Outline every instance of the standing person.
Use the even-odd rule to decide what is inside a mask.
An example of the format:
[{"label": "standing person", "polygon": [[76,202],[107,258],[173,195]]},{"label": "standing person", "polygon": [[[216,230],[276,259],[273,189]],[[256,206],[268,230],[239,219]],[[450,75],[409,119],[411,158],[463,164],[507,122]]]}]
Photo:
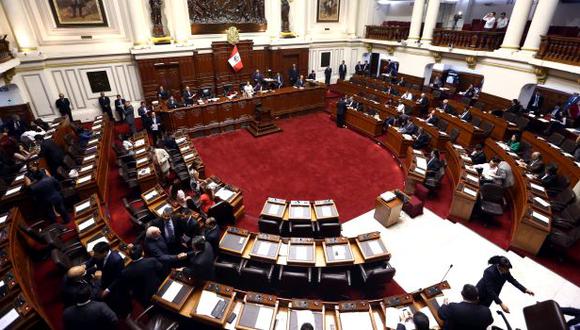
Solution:
[{"label": "standing person", "polygon": [[60,185],[58,181],[47,172],[39,168],[37,161],[29,161],[27,164],[27,171],[25,175],[25,184],[33,198],[44,211],[47,217],[51,223],[56,223],[56,217],[55,210],[60,214],[64,224],[66,224],[70,221],[70,217],[64,205],[64,200],[60,191]]},{"label": "standing person", "polygon": [[136,245],[131,248],[130,255],[131,261],[121,273],[121,285],[124,289],[128,290],[132,297],[141,303],[143,307],[148,306],[151,298],[155,293],[161,284],[164,268],[162,263],[154,257],[150,257],[144,258],[143,249],[140,245]]},{"label": "standing person", "polygon": [[347,109],[345,100],[342,96],[338,101],[336,107],[337,105],[337,116],[336,121],[337,127],[344,128],[345,126],[345,116]]},{"label": "standing person", "polygon": [[539,91],[536,90],[530,99],[530,100],[527,106],[527,111],[534,112],[541,110],[543,103],[544,98]]},{"label": "standing person", "polygon": [[79,289],[75,300],[76,304],[65,308],[63,315],[64,330],[75,330],[79,329],[88,330],[111,329],[117,329],[118,317],[105,303],[91,300],[91,291],[88,285]]},{"label": "standing person", "polygon": [[191,241],[191,246],[192,252],[189,258],[190,265],[189,266],[195,278],[203,280],[212,280],[215,276],[215,272],[214,263],[215,255],[212,247],[209,242],[206,241],[203,236],[194,236]]},{"label": "standing person", "polygon": [[193,99],[195,95],[196,94],[192,93],[189,86],[186,86],[185,89],[182,94],[182,99],[184,103],[185,106],[189,106],[193,105],[194,101]]},{"label": "standing person", "polygon": [[325,70],[324,72],[325,76],[325,83],[327,86],[330,85],[331,77],[332,73],[332,69],[329,65]]},{"label": "standing person", "polygon": [[341,64],[339,66],[339,79],[344,81],[347,73],[347,67],[344,60],[343,60]]},{"label": "standing person", "polygon": [[488,260],[489,267],[485,269],[483,276],[476,285],[479,292],[479,304],[488,307],[494,302],[499,305],[505,313],[509,313],[509,308],[499,297],[504,284],[508,281],[521,291],[532,296],[535,294],[527,289],[514,278],[509,271],[512,267],[510,260],[503,256],[494,256]]},{"label": "standing person", "polygon": [[153,153],[155,162],[159,167],[161,171],[162,175],[162,179],[165,180],[167,177],[171,168],[170,160],[170,156],[166,150],[164,148],[163,143],[162,141],[158,141],[155,148],[154,147]]},{"label": "standing person", "polygon": [[439,316],[444,322],[443,330],[460,330],[464,329],[477,330],[484,330],[493,323],[493,318],[491,312],[487,307],[479,305],[478,302],[479,295],[476,287],[470,284],[465,284],[461,292],[463,301],[459,303],[453,303],[447,304],[447,302],[439,308],[438,313]]},{"label": "standing person", "polygon": [[489,13],[488,13],[482,18],[485,22],[484,26],[484,30],[489,31],[490,31],[494,28],[496,21],[496,12],[491,12]]},{"label": "standing person", "polygon": [[507,27],[509,22],[509,17],[508,19],[505,12],[502,12],[501,14],[500,12],[500,16],[497,20],[497,29],[500,30],[504,31]]},{"label": "standing person", "polygon": [[129,125],[132,135],[136,134],[136,130],[134,113],[134,109],[129,100],[125,102],[124,112],[125,122]]},{"label": "standing person", "polygon": [[355,66],[355,74],[362,74],[363,72],[363,67],[360,61],[359,60]]},{"label": "standing person", "polygon": [[161,137],[161,131],[160,129],[161,123],[156,115],[156,113],[152,111],[150,114],[149,123],[149,130],[152,136],[154,145],[155,143],[156,145],[158,140],[159,141]]},{"label": "standing person", "polygon": [[149,133],[149,125],[150,127],[149,118],[149,110],[147,109],[145,101],[141,101],[140,106],[138,109],[138,114],[141,119],[141,121],[142,129],[146,129]]},{"label": "standing person", "polygon": [[213,249],[214,253],[217,253],[219,248],[220,233],[220,229],[215,218],[214,217],[210,217],[206,219],[203,231],[203,235],[206,241],[210,243]]},{"label": "standing person", "polygon": [[51,139],[44,139],[44,137],[40,135],[35,136],[36,143],[40,146],[40,150],[39,157],[43,157],[45,159],[49,169],[51,173],[57,173],[57,168],[64,165],[65,152],[62,148]]},{"label": "standing person", "polygon": [[65,98],[63,93],[60,93],[58,98],[55,103],[57,109],[58,109],[61,116],[68,116],[71,122],[73,122],[72,111],[72,109],[70,101],[68,98]]},{"label": "standing person", "polygon": [[158,99],[162,100],[166,100],[168,99],[170,95],[169,94],[164,88],[162,85],[160,87],[159,85],[158,94],[157,92]]},{"label": "standing person", "polygon": [[295,85],[296,81],[297,81],[299,76],[299,72],[297,68],[296,64],[292,64],[292,68],[290,68],[289,73],[288,73],[290,85]]},{"label": "standing person", "polygon": [[102,112],[107,114],[110,120],[114,120],[112,112],[110,99],[107,95],[106,97],[104,92],[101,92],[98,101],[101,108]]},{"label": "standing person", "polygon": [[118,122],[120,122],[124,121],[124,114],[125,100],[120,96],[122,95],[117,95],[114,103],[115,109],[117,114],[119,118]]}]

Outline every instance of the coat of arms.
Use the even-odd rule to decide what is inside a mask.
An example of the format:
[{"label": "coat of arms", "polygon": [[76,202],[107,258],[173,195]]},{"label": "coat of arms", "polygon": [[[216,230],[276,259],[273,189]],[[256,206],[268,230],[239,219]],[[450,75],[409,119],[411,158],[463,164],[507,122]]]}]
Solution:
[{"label": "coat of arms", "polygon": [[239,30],[234,26],[232,26],[226,30],[227,38],[227,40],[230,44],[234,45],[238,43],[239,41]]}]

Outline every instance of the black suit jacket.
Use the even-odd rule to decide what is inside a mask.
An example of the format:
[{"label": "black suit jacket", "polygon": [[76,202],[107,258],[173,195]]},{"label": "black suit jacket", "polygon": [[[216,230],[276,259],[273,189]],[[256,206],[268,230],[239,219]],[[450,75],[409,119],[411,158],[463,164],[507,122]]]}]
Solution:
[{"label": "black suit jacket", "polygon": [[542,184],[545,188],[552,188],[557,185],[557,178],[558,178],[557,174],[549,174],[547,175],[543,175],[540,180],[541,180]]},{"label": "black suit jacket", "polygon": [[330,79],[332,73],[332,69],[328,67],[329,68],[326,68],[324,72],[325,76],[326,79]]},{"label": "black suit jacket", "polygon": [[355,67],[355,72],[357,73],[361,73],[363,70],[363,66],[361,64],[357,64]]},{"label": "black suit jacket", "polygon": [[298,70],[296,69],[290,68],[288,74],[290,81],[294,81],[298,80],[299,76]]},{"label": "black suit jacket", "polygon": [[346,75],[347,71],[347,69],[346,64],[343,64],[339,65],[339,75],[342,77]]},{"label": "black suit jacket", "polygon": [[66,308],[63,313],[64,330],[79,330],[77,329],[89,330],[116,329],[118,321],[116,314],[103,302],[90,301],[88,304],[80,306],[74,305]]},{"label": "black suit jacket", "polygon": [[217,254],[219,246],[220,235],[220,231],[219,226],[214,227],[216,228],[210,229],[205,229],[204,232],[204,236],[207,242],[209,242],[213,249],[214,254]]},{"label": "black suit jacket", "polygon": [[469,110],[464,112],[460,115],[460,119],[462,119],[466,121],[470,121],[472,119],[472,115],[470,111]]},{"label": "black suit jacket", "polygon": [[482,164],[486,163],[487,160],[484,152],[482,151],[478,152],[475,152],[477,153],[471,155],[470,157],[474,165]]},{"label": "black suit jacket", "polygon": [[144,248],[148,256],[155,258],[159,261],[165,266],[171,266],[175,264],[178,260],[176,255],[170,254],[169,249],[163,237],[158,238],[160,239],[145,238],[144,244]]},{"label": "black suit jacket", "polygon": [[543,160],[539,159],[535,161],[530,161],[529,166],[530,173],[531,172],[535,174],[540,174],[544,172],[545,166]]},{"label": "black suit jacket", "polygon": [[182,99],[185,104],[193,104],[193,100],[194,92],[193,94],[190,90],[189,93],[185,90],[184,90],[182,94]]},{"label": "black suit jacket", "polygon": [[431,117],[426,120],[426,122],[431,124],[433,125],[437,125],[439,121],[439,120],[438,116],[435,115]]},{"label": "black suit jacket", "polygon": [[114,103],[116,111],[124,111],[125,99],[115,99]]},{"label": "black suit jacket", "polygon": [[106,262],[92,258],[87,262],[87,269],[94,267],[102,272],[101,285],[101,290],[109,289],[109,291],[115,290],[115,286],[118,279],[120,279],[122,272],[124,268],[124,262],[122,257],[115,251],[111,251],[109,257]]},{"label": "black suit jacket", "polygon": [[490,265],[484,272],[483,276],[476,285],[478,289],[479,293],[480,304],[489,307],[493,301],[497,304],[501,304],[502,302],[499,295],[506,281],[511,283],[522,292],[526,292],[526,288],[515,279],[509,272],[506,274],[501,274],[496,265]]},{"label": "black suit jacket", "polygon": [[347,105],[345,101],[341,99],[337,103],[337,115],[343,115],[345,114],[347,109]]},{"label": "black suit jacket", "polygon": [[444,330],[485,330],[489,325],[493,323],[493,318],[491,312],[487,307],[472,303],[464,302],[459,303],[452,303],[444,305],[438,310],[439,317],[444,321]]},{"label": "black suit jacket", "polygon": [[195,278],[205,280],[212,280],[214,277],[214,263],[215,255],[211,246],[206,240],[204,250],[196,254],[191,254],[189,258],[190,263],[190,267]]},{"label": "black suit jacket", "polygon": [[164,268],[161,262],[154,258],[143,258],[132,262],[122,271],[121,280],[121,285],[124,289],[128,290],[131,295],[144,305],[148,304],[151,297],[157,290],[162,281]]},{"label": "black suit jacket", "polygon": [[426,146],[429,142],[429,136],[425,133],[421,133],[416,139],[413,144],[413,148],[416,149],[421,149]]},{"label": "black suit jacket", "polygon": [[537,106],[534,106],[534,102],[535,104],[537,94],[535,93],[534,93],[531,98],[528,104],[527,108],[528,110],[541,109],[543,104],[544,97],[541,95],[537,95],[539,96]]},{"label": "black suit jacket", "polygon": [[70,102],[68,98],[64,98],[61,100],[60,98],[56,100],[55,104],[61,115],[65,115],[71,112]]},{"label": "black suit jacket", "polygon": [[50,139],[46,140],[43,140],[40,145],[41,149],[39,156],[43,157],[52,171],[55,171],[57,167],[63,164],[64,160],[65,154],[61,147],[51,140]]},{"label": "black suit jacket", "polygon": [[435,173],[439,171],[443,165],[442,164],[441,160],[440,160],[436,158],[432,158],[434,159],[429,159],[427,165],[427,170]]},{"label": "black suit jacket", "polygon": [[105,111],[110,110],[111,106],[110,102],[110,98],[106,96],[102,97],[99,97],[99,104],[102,110]]},{"label": "black suit jacket", "polygon": [[64,307],[66,307],[74,305],[76,300],[76,296],[80,289],[86,286],[90,286],[92,294],[92,298],[96,297],[98,292],[98,288],[91,280],[89,275],[79,279],[72,279],[65,275],[65,277],[61,293],[62,293],[62,296]]}]

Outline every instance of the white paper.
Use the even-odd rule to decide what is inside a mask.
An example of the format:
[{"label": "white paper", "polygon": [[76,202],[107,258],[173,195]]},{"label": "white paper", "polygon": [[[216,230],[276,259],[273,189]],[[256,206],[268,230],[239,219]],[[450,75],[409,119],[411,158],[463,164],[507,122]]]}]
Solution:
[{"label": "white paper", "polygon": [[303,245],[296,245],[294,246],[295,252],[295,259],[298,260],[307,260],[308,247]]},{"label": "white paper", "polygon": [[99,125],[92,126],[92,130],[96,130],[101,129],[102,125],[99,124]]},{"label": "white paper", "polygon": [[426,169],[427,167],[427,161],[426,159],[421,157],[417,157],[416,159],[417,167],[421,169]]},{"label": "white paper", "polygon": [[166,210],[164,209],[171,206],[167,203],[165,203],[165,204],[159,207],[155,210],[158,215],[162,215],[164,210]]},{"label": "white paper", "polygon": [[385,322],[386,327],[390,328],[391,329],[396,329],[398,324],[400,323],[400,319],[399,315],[400,313],[399,309],[392,307],[387,307],[386,310],[386,318]]},{"label": "white paper", "polygon": [[393,192],[389,191],[383,193],[379,196],[386,202],[388,202],[396,198],[396,196]]},{"label": "white paper", "polygon": [[189,159],[194,157],[193,153],[190,153],[188,154],[183,157],[185,161],[189,160]]},{"label": "white paper", "polygon": [[534,183],[530,183],[530,185],[533,189],[544,192],[545,191],[544,187],[541,186]]},{"label": "white paper", "polygon": [[167,301],[172,302],[183,287],[184,286],[180,283],[175,281],[172,281],[172,282],[164,293],[161,298]]},{"label": "white paper", "polygon": [[149,167],[145,167],[147,168],[144,168],[140,170],[139,169],[138,175],[142,176],[147,175],[151,173],[151,168]]},{"label": "white paper", "polygon": [[157,190],[153,190],[144,195],[145,199],[146,200],[150,200],[155,197],[159,195],[158,194]]},{"label": "white paper", "polygon": [[88,200],[83,203],[79,205],[75,208],[75,212],[77,212],[77,213],[82,211],[89,207],[91,203],[90,200]]},{"label": "white paper", "polygon": [[288,254],[288,244],[283,243],[280,245],[279,254],[281,256],[287,256]]},{"label": "white paper", "polygon": [[79,172],[83,172],[88,171],[93,169],[94,165],[95,164],[90,164],[85,166],[84,166],[80,168]]},{"label": "white paper", "polygon": [[477,196],[477,192],[467,187],[464,187],[463,191],[467,194],[472,196],[475,197]]},{"label": "white paper", "polygon": [[412,152],[413,150],[413,154],[422,156],[423,154],[423,152],[418,150],[413,149]]},{"label": "white paper", "polygon": [[373,255],[383,254],[383,250],[380,244],[379,243],[378,239],[373,240],[369,241],[368,242],[368,246],[370,249]]},{"label": "white paper", "polygon": [[332,252],[334,255],[335,259],[339,259],[343,260],[346,259],[346,246],[344,245],[333,245],[332,248]]},{"label": "white paper", "polygon": [[137,159],[136,164],[139,165],[148,161],[148,158],[144,157],[143,158]]},{"label": "white paper", "polygon": [[16,187],[15,187],[8,190],[7,190],[5,194],[6,196],[11,195],[15,193],[20,191],[22,186],[21,185]]},{"label": "white paper", "polygon": [[266,330],[270,329],[270,325],[272,321],[273,315],[273,309],[268,307],[260,307],[259,310],[258,314],[254,328],[262,330]]},{"label": "white paper", "polygon": [[313,325],[315,329],[315,319],[314,314],[312,311],[308,310],[295,310],[292,312],[296,313],[297,327],[299,330],[303,324],[308,323],[312,325]]},{"label": "white paper", "polygon": [[204,290],[201,294],[196,311],[195,312],[196,314],[208,316],[214,318],[211,314],[213,310],[218,303],[222,299],[218,297],[218,295],[214,292]]},{"label": "white paper", "polygon": [[95,159],[96,155],[94,153],[93,155],[87,156],[83,158],[83,162],[85,162]]},{"label": "white paper", "polygon": [[415,171],[420,174],[422,175],[426,175],[426,171],[423,169],[417,167],[416,169],[415,167]]},{"label": "white paper", "polygon": [[213,182],[211,182],[207,184],[207,188],[211,189],[212,190],[213,190],[218,187],[217,183],[216,183],[212,181]]},{"label": "white paper", "polygon": [[15,181],[19,181],[25,178],[23,177],[26,175],[22,174],[17,176],[16,176],[14,180]]},{"label": "white paper", "polygon": [[274,215],[278,215],[278,214],[280,210],[281,206],[277,204],[269,204],[268,210],[268,214]]},{"label": "white paper", "polygon": [[467,173],[466,178],[469,180],[476,183],[479,182],[478,176],[477,178],[476,176],[469,174],[468,175]]},{"label": "white paper", "polygon": [[461,145],[455,144],[453,144],[453,146],[455,149],[464,150],[464,149]]},{"label": "white paper", "polygon": [[91,218],[79,224],[78,223],[78,227],[79,231],[83,231],[84,230],[95,223],[94,217],[93,219],[91,216]]},{"label": "white paper", "polygon": [[93,249],[94,245],[100,242],[104,242],[109,243],[109,242],[106,237],[102,236],[99,238],[94,240],[87,243],[87,248],[86,246],[87,252],[91,252]]},{"label": "white paper", "polygon": [[87,175],[82,177],[77,180],[77,185],[80,184],[84,183],[91,180],[92,176],[91,175]]},{"label": "white paper", "polygon": [[190,146],[188,145],[184,146],[183,149],[182,147],[180,151],[183,153],[184,153],[190,150]]},{"label": "white paper", "polygon": [[321,212],[323,217],[328,217],[332,216],[332,211],[331,206],[322,206],[321,208]]},{"label": "white paper", "polygon": [[5,282],[2,280],[0,280],[0,288],[1,288],[5,286]]},{"label": "white paper", "polygon": [[226,188],[222,188],[217,192],[216,191],[215,196],[225,201],[229,201],[229,200],[235,193],[232,191]]},{"label": "white paper", "polygon": [[6,214],[1,217],[0,218],[0,224],[2,224],[6,222],[8,215],[9,214]]},{"label": "white paper", "polygon": [[186,137],[181,137],[175,140],[176,144],[179,144],[185,141],[186,139]]},{"label": "white paper", "polygon": [[412,140],[412,139],[411,135],[407,134],[403,134],[403,138],[406,140]]},{"label": "white paper", "polygon": [[270,249],[271,243],[267,241],[260,241],[259,244],[257,251],[257,254],[263,256],[268,256],[268,253]]},{"label": "white paper", "polygon": [[134,146],[137,147],[141,146],[145,144],[145,140],[144,139],[140,139],[134,142]]},{"label": "white paper", "polygon": [[13,308],[6,314],[0,318],[0,329],[4,329],[6,328],[16,320],[20,317],[19,313]]},{"label": "white paper", "polygon": [[90,140],[89,142],[88,140],[88,145],[92,145],[93,144],[98,143],[99,139],[98,141],[98,138],[97,138]]},{"label": "white paper", "polygon": [[135,151],[136,156],[137,155],[139,155],[145,152],[147,150],[144,148],[142,148]]},{"label": "white paper", "polygon": [[543,199],[539,197],[534,197],[534,200],[544,207],[548,207],[550,204]]},{"label": "white paper", "polygon": [[549,223],[550,219],[542,214],[534,211],[532,211],[531,215],[536,219],[541,221],[547,224]]},{"label": "white paper", "polygon": [[368,312],[348,312],[346,313],[340,313],[340,320],[342,329],[346,330],[367,329],[373,329],[372,320]]}]

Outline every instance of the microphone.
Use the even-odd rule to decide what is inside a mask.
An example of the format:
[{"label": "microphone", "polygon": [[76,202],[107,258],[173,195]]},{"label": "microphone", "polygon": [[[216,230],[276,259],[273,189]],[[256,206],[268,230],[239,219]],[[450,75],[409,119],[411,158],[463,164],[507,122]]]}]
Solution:
[{"label": "microphone", "polygon": [[[426,295],[430,298],[437,295],[442,294],[442,292],[438,285],[434,285],[426,290]],[[445,274],[439,283],[443,282],[447,276],[449,272],[453,266],[451,263]]]},{"label": "microphone", "polygon": [[440,282],[443,282],[452,268],[453,267],[453,263],[452,265],[451,263],[448,269],[443,277]]}]

